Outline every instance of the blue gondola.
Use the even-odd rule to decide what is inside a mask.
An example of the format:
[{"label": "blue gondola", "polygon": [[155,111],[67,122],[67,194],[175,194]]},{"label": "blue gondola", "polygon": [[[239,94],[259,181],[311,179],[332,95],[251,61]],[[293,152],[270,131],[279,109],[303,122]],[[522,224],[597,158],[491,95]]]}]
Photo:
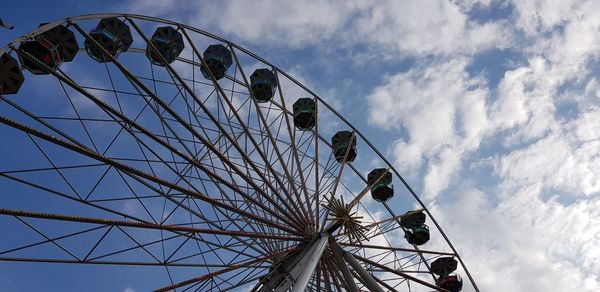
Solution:
[{"label": "blue gondola", "polygon": [[[207,48],[203,54],[204,61],[206,65],[216,80],[222,79],[233,62],[231,52],[224,46],[220,44],[215,45],[211,45]],[[212,80],[212,78],[208,71],[202,65],[201,70],[204,77],[209,80]]]},{"label": "blue gondola", "polygon": [[379,202],[385,202],[392,198],[394,193],[392,183],[392,175],[387,169],[383,168],[377,168],[370,172],[367,176],[367,181],[368,185],[372,185],[371,190],[371,194],[374,199]]},{"label": "blue gondola", "polygon": [[[132,44],[133,40],[129,27],[122,21],[117,18],[111,17],[113,18],[102,18],[96,28],[89,33],[90,37],[106,50],[112,57],[117,58],[121,52],[126,52]],[[89,56],[98,62],[102,63],[110,61],[109,56],[105,55],[99,47],[86,38],[84,45]]]},{"label": "blue gondola", "polygon": [[152,63],[159,66],[164,66],[163,61],[160,57],[161,55],[168,65],[176,60],[176,59],[184,49],[184,44],[182,36],[178,31],[171,27],[168,26],[164,27],[160,27],[156,29],[151,38],[150,42],[156,50],[152,49],[149,44],[147,46],[146,55]]},{"label": "blue gondola", "polygon": [[276,76],[273,72],[267,69],[258,69],[253,72],[250,78],[251,82],[251,90],[253,95],[257,102],[262,103],[270,101],[273,98],[277,84]]},{"label": "blue gondola", "polygon": [[[350,131],[338,131],[332,138],[332,150],[335,158],[339,163],[348,162],[353,162],[357,155],[356,144],[356,139]],[[346,162],[343,160],[347,152]]]},{"label": "blue gondola", "polygon": [[312,129],[316,123],[316,106],[315,101],[311,98],[299,98],[293,105],[293,119],[295,127],[300,130],[304,131]]}]

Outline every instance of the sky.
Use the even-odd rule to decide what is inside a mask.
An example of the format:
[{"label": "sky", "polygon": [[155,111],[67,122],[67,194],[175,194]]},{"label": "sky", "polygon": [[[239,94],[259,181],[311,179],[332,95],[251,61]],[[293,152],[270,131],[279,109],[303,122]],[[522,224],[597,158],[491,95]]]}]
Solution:
[{"label": "sky", "polygon": [[444,1],[440,0],[326,1],[161,1],[139,0],[135,1],[104,1],[100,4],[77,1],[37,1],[4,3],[0,18],[16,27],[13,31],[0,30],[0,43],[5,43],[45,22],[80,14],[115,11],[149,15],[175,20],[212,32],[251,50],[300,80],[329,102],[376,145],[406,177],[442,226],[472,272],[481,291],[600,291],[600,154],[600,80],[600,7],[598,1],[532,0],[497,1],[487,0]]}]

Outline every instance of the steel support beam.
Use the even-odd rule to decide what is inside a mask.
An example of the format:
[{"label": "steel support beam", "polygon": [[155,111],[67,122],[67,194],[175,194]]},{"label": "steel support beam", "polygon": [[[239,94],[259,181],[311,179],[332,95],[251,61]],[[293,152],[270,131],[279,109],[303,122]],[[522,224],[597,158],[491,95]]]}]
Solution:
[{"label": "steel support beam", "polygon": [[[301,262],[296,267],[300,272],[292,289],[292,292],[301,292],[306,291],[306,288],[315,269],[327,245],[328,240],[328,236],[322,233],[320,236],[310,249],[307,254]],[[284,291],[286,290],[277,290],[279,291]]]},{"label": "steel support beam", "polygon": [[135,228],[161,230],[175,232],[183,232],[218,235],[233,236],[256,238],[265,238],[285,241],[289,240],[294,241],[301,241],[303,238],[290,236],[273,234],[268,234],[249,232],[242,230],[225,230],[202,228],[180,225],[168,225],[140,222],[108,219],[66,215],[60,214],[44,213],[31,211],[0,208],[0,215],[5,215],[19,217],[38,218],[59,221],[65,221],[82,223],[99,224],[109,226],[131,227]]},{"label": "steel support beam", "polygon": [[278,266],[274,267],[273,271],[262,280],[259,283],[252,291],[267,292],[282,292],[286,291],[297,292],[301,292],[305,291],[327,245],[328,241],[329,235],[325,233],[321,233],[311,244],[306,246],[304,251],[293,257],[286,262],[286,260]]},{"label": "steel support beam", "polygon": [[338,265],[344,279],[346,289],[350,292],[358,292],[360,291],[357,286],[351,273],[347,267],[345,262],[343,259],[343,252],[341,248],[336,248],[338,246],[333,237],[329,238],[330,243],[330,247],[333,252],[333,261]]},{"label": "steel support beam", "polygon": [[342,254],[347,263],[354,269],[363,280],[370,291],[380,292],[384,292],[383,290],[375,280],[372,275],[367,272],[362,266],[354,257],[353,255],[348,252],[344,250],[333,240],[331,240],[331,248],[336,252]]}]

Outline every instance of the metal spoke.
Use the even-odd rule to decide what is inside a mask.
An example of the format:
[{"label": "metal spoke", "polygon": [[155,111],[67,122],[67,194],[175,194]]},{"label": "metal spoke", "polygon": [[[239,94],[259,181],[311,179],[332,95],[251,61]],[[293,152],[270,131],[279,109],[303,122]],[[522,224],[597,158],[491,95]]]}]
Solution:
[{"label": "metal spoke", "polygon": [[267,238],[281,240],[292,240],[299,241],[302,239],[298,237],[283,236],[258,233],[252,233],[244,231],[239,231],[212,229],[206,229],[183,226],[154,224],[129,221],[115,220],[95,218],[65,215],[33,212],[29,211],[15,210],[0,208],[0,215],[7,215],[19,217],[40,218],[45,219],[76,222],[85,223],[101,224],[111,226],[133,227],[137,228],[184,232],[223,235],[257,238]]}]

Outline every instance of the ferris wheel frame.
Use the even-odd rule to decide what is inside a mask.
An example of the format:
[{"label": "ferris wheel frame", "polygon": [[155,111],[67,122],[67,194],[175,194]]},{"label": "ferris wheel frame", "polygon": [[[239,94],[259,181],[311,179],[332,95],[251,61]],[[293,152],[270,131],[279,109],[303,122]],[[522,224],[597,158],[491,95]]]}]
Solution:
[{"label": "ferris wheel frame", "polygon": [[[114,220],[7,209],[0,209],[0,214],[22,218],[38,218],[51,220],[81,222],[111,226],[126,226],[144,229],[163,230],[182,233],[205,233],[238,237],[251,236],[255,238],[305,242],[303,245],[275,252],[261,258],[234,265],[184,281],[172,284],[156,291],[169,290],[200,282],[205,279],[243,267],[250,267],[258,262],[296,253],[291,260],[293,267],[285,272],[291,276],[271,272],[253,280],[258,282],[255,291],[269,291],[274,288],[265,286],[268,281],[276,276],[290,279],[285,289],[280,287],[272,291],[283,291],[289,288],[293,291],[302,291],[309,288],[309,282],[314,278],[320,280],[319,276],[314,275],[320,265],[335,270],[337,277],[332,277],[331,282],[344,279],[345,283],[329,283],[331,286],[344,287],[350,291],[359,291],[353,279],[358,279],[363,286],[375,291],[382,291],[379,284],[394,292],[394,290],[364,268],[364,264],[438,291],[445,291],[434,284],[427,282],[396,269],[390,268],[385,265],[345,250],[343,248],[366,248],[395,250],[416,253],[435,279],[428,262],[423,255],[430,254],[453,256],[457,259],[475,291],[479,291],[472,276],[448,237],[422,201],[408,183],[378,149],[354,126],[323,99],[300,82],[268,61],[230,41],[205,31],[181,23],[153,17],[131,14],[113,13],[109,14],[93,14],[71,17],[42,25],[38,28],[12,41],[4,48],[0,50],[0,55],[14,51],[25,55],[25,58],[32,58],[18,48],[20,43],[33,38],[53,28],[62,25],[72,28],[87,40],[94,43],[89,34],[76,23],[82,21],[116,17],[125,20],[152,50],[157,50],[135,21],[146,21],[176,27],[183,35],[187,43],[191,45],[192,51],[199,61],[178,57],[176,60],[204,68],[206,64],[199,50],[195,46],[188,33],[196,33],[225,44],[232,53],[234,62],[239,69],[243,80],[234,79],[230,81],[249,88],[251,84],[244,73],[236,52],[247,55],[270,68],[279,80],[280,76],[290,81],[313,97],[317,106],[316,116],[317,125],[313,131],[317,161],[315,169],[317,180],[316,187],[317,197],[320,198],[318,183],[319,179],[318,148],[319,143],[332,147],[325,137],[321,136],[318,131],[318,107],[323,106],[337,117],[352,132],[351,141],[359,139],[384,162],[383,167],[400,180],[401,184],[410,194],[437,229],[452,252],[438,252],[419,249],[415,244],[411,250],[389,246],[385,247],[355,243],[339,244],[332,234],[342,226],[333,220],[327,224],[331,209],[318,210],[322,204],[319,198],[312,211],[313,204],[294,206],[294,204],[286,204],[286,196],[295,196],[296,202],[302,202],[301,192],[307,195],[309,191],[290,190],[283,196],[276,198],[270,198],[265,191],[264,197],[275,210],[265,207],[266,212],[280,221],[268,220],[250,212],[234,208],[220,200],[196,194],[200,199],[213,205],[285,231],[291,232],[291,228],[278,223],[282,222],[298,227],[304,223],[298,214],[309,213],[308,220],[313,220],[318,230],[307,240],[301,236],[292,236],[284,234],[272,234],[257,232],[252,233],[241,230],[237,232],[207,228],[199,228],[173,225],[153,224],[131,220]],[[75,141],[66,141],[5,117],[0,117],[1,123],[40,139],[89,157],[145,179],[148,179],[183,193],[189,191],[176,184],[158,180],[157,177],[131,167],[124,163],[112,160],[79,144]],[[117,67],[123,75],[174,117],[187,130],[194,133],[194,128],[183,119],[179,118],[176,112],[168,112],[169,105],[165,102],[161,103],[160,98],[142,82],[114,57],[110,57],[110,63]],[[331,193],[335,194],[344,169],[348,168],[363,180],[367,186],[347,204],[343,203],[348,210],[356,206],[375,183],[369,184],[366,178],[351,164],[347,162],[350,148],[347,148]],[[122,113],[102,104],[102,100],[96,98],[94,102],[132,128],[149,136],[154,135],[141,126],[136,126],[136,122]],[[45,68],[48,73],[81,94],[93,99],[95,97],[64,74]],[[289,134],[295,136],[288,117],[294,115],[286,106],[280,86],[277,86],[282,103],[271,102],[283,112]],[[193,96],[195,91],[186,85],[185,79],[170,65],[165,62],[164,66],[184,90]],[[401,225],[401,217],[384,200],[382,204],[391,217],[384,222]],[[324,264],[318,262],[328,245],[335,259]],[[239,187],[213,173],[212,178],[234,190]],[[223,96],[228,96],[211,72],[215,89]],[[267,119],[254,100],[259,120],[268,125]],[[0,261],[38,261],[25,258],[0,257]],[[277,145],[276,139],[267,126],[264,132],[273,145]],[[155,139],[156,142],[176,153],[178,150],[160,139]],[[128,52],[137,53],[147,53],[144,49],[131,48]],[[258,199],[248,196],[247,201],[256,204],[261,204]],[[202,170],[204,165],[191,160],[187,161]],[[291,138],[291,151],[296,151],[295,138]],[[301,186],[305,188],[305,179],[299,170]],[[282,161],[280,150],[275,146],[275,153]],[[284,166],[285,177],[293,177]],[[229,107],[235,109],[234,104],[225,99]],[[271,173],[277,171],[266,163],[265,168],[270,168]],[[11,103],[10,99],[1,96],[3,101]],[[209,148],[210,140],[202,142]],[[316,290],[321,289],[321,284],[315,284]],[[235,164],[229,164],[229,168],[236,169]],[[257,185],[253,185],[254,190],[262,189]],[[298,160],[299,154],[295,152],[294,158]],[[235,191],[243,196],[243,190]],[[61,261],[75,264],[77,261]],[[224,155],[220,160],[229,160]],[[257,173],[260,167],[253,166]],[[257,141],[252,141],[253,145],[259,145]],[[277,204],[283,204],[282,208],[277,208]],[[286,185],[281,181],[276,183],[280,185]],[[276,189],[271,187],[273,193],[277,193]],[[205,173],[210,173],[211,169],[206,169]],[[290,184],[291,188],[296,188],[295,184]],[[199,134],[196,139],[203,139]],[[296,209],[299,213],[289,211]],[[212,152],[218,153],[215,147]],[[383,178],[379,176],[377,183]],[[62,262],[49,260],[46,262]],[[197,103],[202,108],[202,102]],[[236,138],[229,138],[232,142]],[[308,196],[305,201],[310,202]],[[103,264],[117,264],[107,262]],[[346,264],[352,267],[347,269]],[[253,159],[246,157],[248,161]],[[322,198],[327,199],[325,194]],[[230,75],[225,77],[231,79]]]}]

